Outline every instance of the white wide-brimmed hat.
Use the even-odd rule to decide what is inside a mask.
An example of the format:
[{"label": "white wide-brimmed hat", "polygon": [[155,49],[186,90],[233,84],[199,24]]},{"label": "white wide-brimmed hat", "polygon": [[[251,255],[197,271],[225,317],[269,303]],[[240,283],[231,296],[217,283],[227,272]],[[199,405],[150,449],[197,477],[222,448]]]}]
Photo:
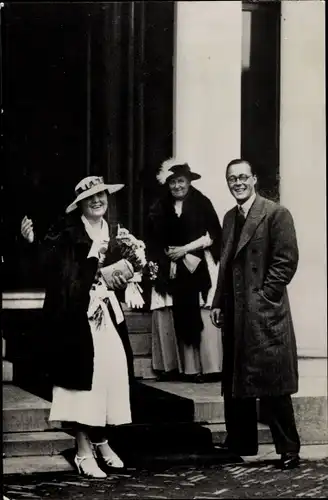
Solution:
[{"label": "white wide-brimmed hat", "polygon": [[88,176],[80,181],[75,188],[75,194],[76,198],[66,209],[67,214],[71,212],[77,208],[77,203],[99,192],[106,191],[110,194],[112,194],[118,191],[124,187],[124,184],[105,184],[102,176]]}]

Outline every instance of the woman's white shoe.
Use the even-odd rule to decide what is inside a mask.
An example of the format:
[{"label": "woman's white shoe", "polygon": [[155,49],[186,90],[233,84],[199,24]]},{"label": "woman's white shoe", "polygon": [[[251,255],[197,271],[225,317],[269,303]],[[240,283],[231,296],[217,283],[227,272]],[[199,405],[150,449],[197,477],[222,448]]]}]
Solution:
[{"label": "woman's white shoe", "polygon": [[[74,459],[75,464],[80,474],[86,477],[102,479],[107,477],[106,473],[100,469],[93,455],[91,455],[80,457],[77,454]],[[83,462],[83,467],[82,465]]]},{"label": "woman's white shoe", "polygon": [[[113,450],[109,447],[108,442],[107,440],[101,443],[93,443],[96,448],[98,452],[101,456],[105,463],[108,467],[119,468],[124,468],[124,465],[122,461]],[[105,448],[104,450],[102,447],[103,445]]]}]

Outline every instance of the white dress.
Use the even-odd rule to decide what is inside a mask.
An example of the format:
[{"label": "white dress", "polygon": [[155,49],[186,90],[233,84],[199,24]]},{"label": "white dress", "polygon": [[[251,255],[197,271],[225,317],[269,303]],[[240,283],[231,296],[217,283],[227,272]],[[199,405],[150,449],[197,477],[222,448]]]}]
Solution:
[{"label": "white dress", "polygon": [[[76,422],[87,425],[103,427],[107,425],[117,425],[131,423],[131,416],[128,369],[125,351],[120,337],[111,319],[106,303],[109,299],[113,307],[118,323],[124,319],[114,292],[108,290],[103,280],[98,277],[90,292],[90,302],[88,312],[89,323],[92,335],[94,347],[94,368],[92,386],[91,391],[72,390],[54,386],[53,391],[53,397],[49,420],[56,421]],[[100,322],[95,319],[94,314],[97,309],[100,314]],[[85,224],[88,234],[95,240],[90,228]],[[108,226],[103,220],[103,226],[108,234]]]}]

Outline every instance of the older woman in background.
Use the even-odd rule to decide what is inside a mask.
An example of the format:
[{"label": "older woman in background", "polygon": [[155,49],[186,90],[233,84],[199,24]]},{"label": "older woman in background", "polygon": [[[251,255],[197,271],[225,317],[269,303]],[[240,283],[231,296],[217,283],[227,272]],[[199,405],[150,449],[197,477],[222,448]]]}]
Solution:
[{"label": "older woman in background", "polygon": [[221,238],[221,226],[211,201],[190,184],[202,176],[191,171],[188,164],[171,159],[163,163],[157,178],[164,187],[163,196],[151,207],[148,219],[148,258],[157,265],[157,275],[154,280],[151,294],[152,324],[152,355],[153,369],[158,372],[159,380],[168,380],[182,377],[185,380],[195,382],[215,381],[220,379],[222,350],[220,333],[211,325],[209,308],[211,304],[217,277]]},{"label": "older woman in background", "polygon": [[78,471],[89,477],[106,478],[105,468],[98,465],[121,468],[124,464],[108,444],[105,426],[131,423],[130,396],[130,384],[133,379],[133,357],[123,313],[115,291],[126,288],[126,279],[122,276],[115,276],[108,288],[99,269],[120,259],[112,250],[107,222],[104,218],[108,205],[108,194],[113,194],[124,186],[105,184],[102,177],[91,176],[82,180],[75,188],[76,199],[66,209],[67,215],[58,227],[53,227],[42,241],[37,239],[34,233],[33,222],[25,216],[21,225],[22,236],[41,251],[46,271],[46,293],[44,305],[44,355],[53,385],[53,398],[49,420],[73,422],[75,427],[77,452],[75,461]]}]

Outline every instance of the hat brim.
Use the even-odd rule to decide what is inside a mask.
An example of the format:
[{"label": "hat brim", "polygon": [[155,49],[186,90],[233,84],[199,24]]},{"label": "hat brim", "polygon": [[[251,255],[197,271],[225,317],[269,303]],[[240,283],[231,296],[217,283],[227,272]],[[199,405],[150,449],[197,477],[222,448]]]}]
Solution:
[{"label": "hat brim", "polygon": [[200,179],[201,177],[201,175],[193,172],[184,173],[180,172],[181,173],[172,173],[168,178],[167,176],[166,182],[170,181],[172,178],[177,177],[184,176],[190,179],[191,181]]},{"label": "hat brim", "polygon": [[112,194],[120,190],[124,187],[124,184],[99,184],[95,186],[94,186],[86,191],[85,191],[78,195],[76,199],[67,207],[65,212],[68,214],[69,213],[76,209],[78,206],[77,204],[84,199],[85,199],[97,193],[104,191],[108,191],[109,194]]}]

